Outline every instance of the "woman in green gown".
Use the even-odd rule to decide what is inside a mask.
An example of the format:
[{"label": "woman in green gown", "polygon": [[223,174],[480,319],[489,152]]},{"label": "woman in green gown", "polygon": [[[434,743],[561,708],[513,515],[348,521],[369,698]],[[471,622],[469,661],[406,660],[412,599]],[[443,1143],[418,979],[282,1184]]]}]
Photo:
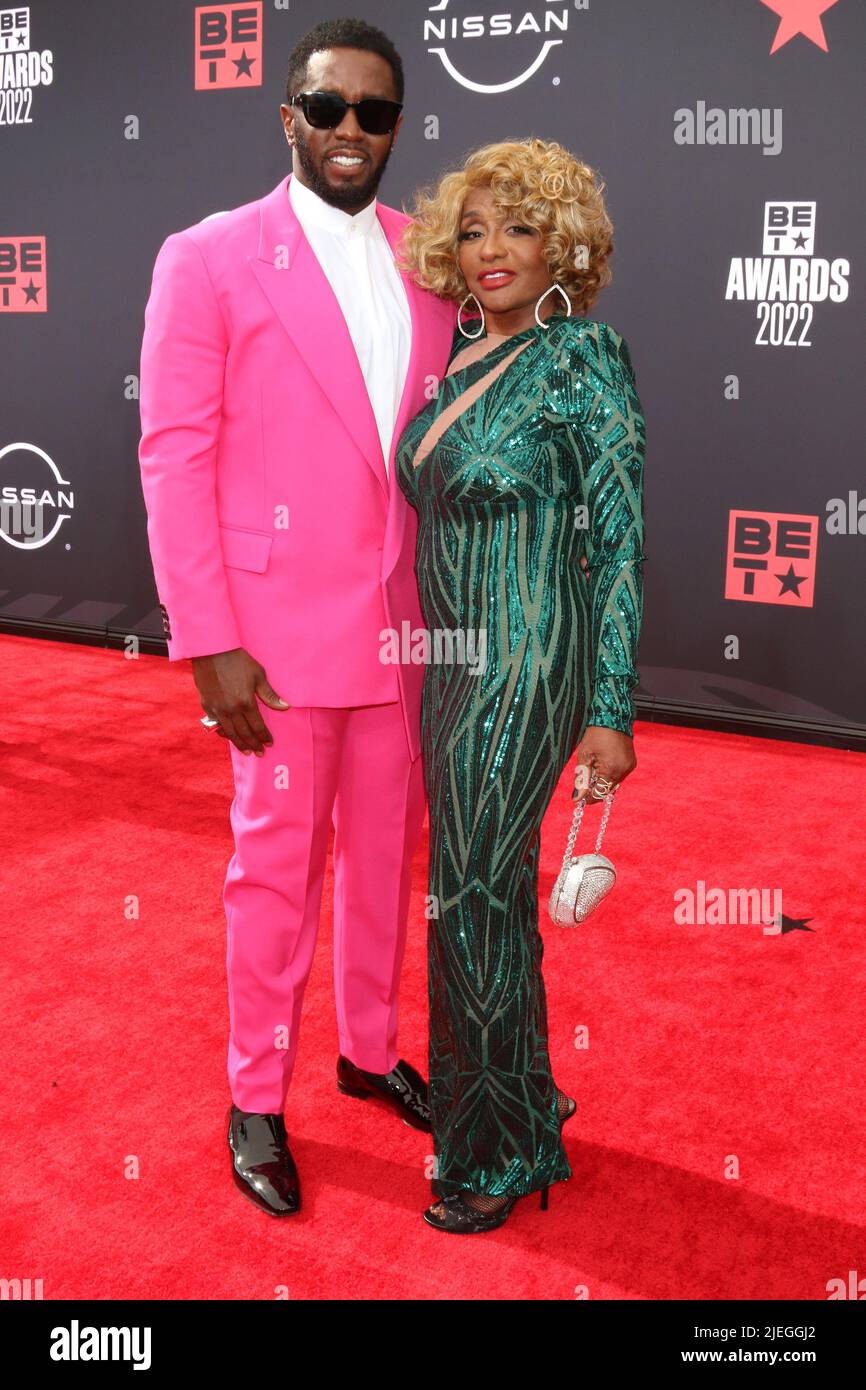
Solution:
[{"label": "woman in green gown", "polygon": [[[397,481],[418,515],[417,579],[433,657],[425,670],[421,722],[422,755],[429,806],[431,919],[429,927],[430,1091],[436,1171],[427,1223],[447,1231],[473,1233],[500,1226],[519,1198],[570,1177],[561,1131],[576,1103],[556,1087],[551,1072],[538,914],[539,841],[542,819],[572,751],[578,750],[577,784],[589,803],[623,780],[636,765],[632,742],[634,666],[642,613],[644,423],[627,342],[610,326],[582,316],[610,277],[611,227],[593,171],[556,143],[532,139],[486,146],[432,190],[419,192],[403,250],[404,262],[421,283],[462,306],[449,365],[437,395],[403,432],[396,453]],[[474,296],[482,314],[467,322],[466,301]]]}]

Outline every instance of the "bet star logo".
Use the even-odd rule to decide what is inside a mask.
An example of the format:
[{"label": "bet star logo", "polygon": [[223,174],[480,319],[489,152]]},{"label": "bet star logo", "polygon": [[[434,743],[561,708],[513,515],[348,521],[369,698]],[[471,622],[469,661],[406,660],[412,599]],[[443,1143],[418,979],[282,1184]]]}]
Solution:
[{"label": "bet star logo", "polygon": [[829,51],[821,19],[821,15],[835,6],[838,0],[761,0],[762,3],[780,17],[780,22],[770,51],[771,55],[797,35],[802,35],[824,51]]},{"label": "bet star logo", "polygon": [[739,510],[730,511],[725,592],[725,598],[731,600],[813,607],[818,529],[818,517]]},{"label": "bet star logo", "polygon": [[210,4],[195,9],[195,88],[199,90],[262,85],[262,0],[249,0],[245,3]]},{"label": "bet star logo", "polygon": [[46,236],[10,236],[0,239],[0,313],[47,312]]}]

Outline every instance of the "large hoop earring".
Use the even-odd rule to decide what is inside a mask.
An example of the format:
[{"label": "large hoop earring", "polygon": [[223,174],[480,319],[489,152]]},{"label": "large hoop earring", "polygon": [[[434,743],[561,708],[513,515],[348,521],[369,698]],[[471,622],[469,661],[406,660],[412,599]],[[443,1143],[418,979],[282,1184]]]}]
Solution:
[{"label": "large hoop earring", "polygon": [[550,293],[554,290],[558,290],[565,301],[568,317],[572,317],[572,307],[571,302],[567,294],[558,282],[554,282],[541,296],[537,302],[535,308],[535,316],[538,326],[547,330],[547,325],[539,318],[539,307]]},{"label": "large hoop earring", "polygon": [[[472,340],[476,339],[482,335],[485,329],[485,319],[483,307],[477,297],[473,293],[469,293],[461,304],[458,310],[457,317],[457,325],[462,335],[466,338]],[[481,325],[477,333],[467,333],[463,327],[461,320],[461,315],[464,308],[470,299],[475,299],[481,314]]]}]

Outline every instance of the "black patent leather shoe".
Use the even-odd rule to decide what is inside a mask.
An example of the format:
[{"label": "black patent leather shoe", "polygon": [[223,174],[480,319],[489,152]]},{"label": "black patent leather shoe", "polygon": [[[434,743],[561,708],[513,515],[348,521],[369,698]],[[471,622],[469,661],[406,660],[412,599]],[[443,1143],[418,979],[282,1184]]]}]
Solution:
[{"label": "black patent leather shoe", "polygon": [[365,1100],[372,1098],[384,1103],[398,1114],[408,1126],[427,1132],[433,1131],[427,1084],[416,1070],[401,1059],[392,1071],[382,1075],[361,1070],[345,1057],[340,1054],[337,1065],[337,1086],[341,1093]]},{"label": "black patent leather shoe", "polygon": [[242,1193],[269,1215],[280,1216],[296,1213],[300,1210],[300,1190],[298,1174],[287,1140],[284,1115],[245,1112],[232,1105],[229,1117],[228,1143],[233,1156],[233,1178]]}]

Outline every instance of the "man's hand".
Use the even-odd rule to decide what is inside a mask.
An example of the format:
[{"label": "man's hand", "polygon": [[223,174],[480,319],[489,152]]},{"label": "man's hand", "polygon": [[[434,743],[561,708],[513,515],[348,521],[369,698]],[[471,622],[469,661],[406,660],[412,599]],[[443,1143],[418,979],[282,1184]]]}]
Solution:
[{"label": "man's hand", "polygon": [[631,772],[637,764],[632,738],[621,732],[602,726],[590,726],[586,730],[578,751],[578,764],[576,769],[574,799],[584,799],[589,806],[601,799],[592,795],[590,780],[593,776],[606,779],[615,786],[623,781]]},{"label": "man's hand", "polygon": [[264,668],[241,647],[227,652],[192,658],[193,675],[201,698],[202,709],[210,718],[219,720],[219,735],[228,738],[239,751],[264,756],[264,746],[272,746],[273,739],[262,718],[255,697],[271,708],[277,710],[291,708],[276,693],[268,682]]}]

